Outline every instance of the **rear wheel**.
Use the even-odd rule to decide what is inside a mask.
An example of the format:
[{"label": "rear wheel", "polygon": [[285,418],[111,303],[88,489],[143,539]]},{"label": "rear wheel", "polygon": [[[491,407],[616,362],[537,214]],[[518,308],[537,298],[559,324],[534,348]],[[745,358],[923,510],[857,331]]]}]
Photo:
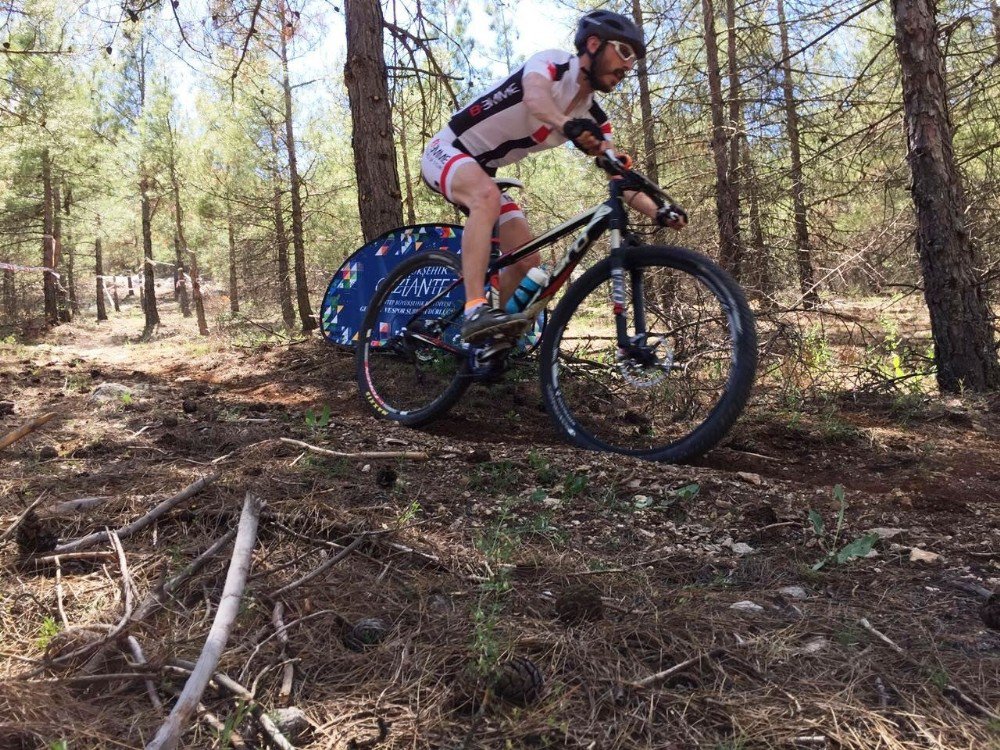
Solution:
[{"label": "rear wheel", "polygon": [[460,338],[464,306],[460,259],[453,254],[431,251],[420,253],[403,262],[380,283],[366,313],[360,332],[356,354],[356,376],[363,400],[377,414],[409,426],[418,426],[431,421],[445,412],[460,398],[469,385],[467,351]]},{"label": "rear wheel", "polygon": [[586,448],[618,452],[653,460],[677,462],[693,458],[715,447],[734,423],[747,402],[756,368],[756,336],[751,312],[737,283],[706,257],[692,251],[673,247],[640,247],[622,251],[629,345],[619,347],[612,295],[612,262],[607,258],[594,266],[569,288],[547,325],[541,346],[541,378],[546,406],[564,434]]}]

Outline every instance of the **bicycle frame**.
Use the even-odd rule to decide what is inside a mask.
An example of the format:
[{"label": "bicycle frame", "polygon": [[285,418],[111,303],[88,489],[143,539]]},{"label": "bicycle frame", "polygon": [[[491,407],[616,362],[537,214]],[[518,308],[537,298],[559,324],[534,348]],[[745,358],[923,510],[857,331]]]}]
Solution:
[{"label": "bicycle frame", "polygon": [[[567,236],[583,226],[583,230],[577,237],[557,263],[548,282],[541,290],[537,299],[523,311],[531,319],[539,314],[569,278],[572,272],[593,245],[605,232],[610,230],[610,254],[613,264],[613,301],[619,343],[624,346],[629,342],[624,315],[625,294],[623,274],[621,264],[615,260],[627,227],[627,214],[623,201],[623,192],[618,179],[610,179],[609,184],[610,196],[608,200],[545,232],[516,249],[502,255],[491,262],[486,274],[495,290],[499,290],[499,274],[503,268],[512,265]],[[406,327],[463,282],[462,276],[428,301],[413,315]],[[463,351],[442,339],[417,332],[407,331],[410,336],[457,354]],[[644,325],[644,314],[639,310],[634,312],[637,326]]]}]

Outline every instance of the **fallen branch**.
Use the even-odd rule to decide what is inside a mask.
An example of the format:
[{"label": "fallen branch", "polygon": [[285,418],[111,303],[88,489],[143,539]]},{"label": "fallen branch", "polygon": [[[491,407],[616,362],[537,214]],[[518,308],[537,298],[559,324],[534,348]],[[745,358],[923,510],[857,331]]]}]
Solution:
[{"label": "fallen branch", "polygon": [[0,537],[0,543],[3,543],[10,536],[14,533],[17,528],[28,515],[31,511],[35,509],[45,497],[45,493],[44,492],[34,501],[20,514],[18,516],[13,523]]},{"label": "fallen branch", "polygon": [[660,672],[650,675],[643,679],[629,684],[635,688],[645,688],[663,681],[678,673],[685,671],[690,667],[699,663],[705,658],[715,659],[726,653],[726,649],[718,648],[703,654],[699,654]]},{"label": "fallen branch", "polygon": [[292,590],[313,579],[341,560],[357,547],[369,534],[361,534],[354,539],[351,543],[337,554],[325,561],[308,573],[296,580],[278,589],[269,595],[270,600],[276,599],[280,596],[287,593]]},{"label": "fallen branch", "polygon": [[[949,681],[941,689],[942,693],[951,698],[959,706],[976,715],[984,716],[993,721],[1000,721],[1000,715],[965,694]],[[865,617],[857,621],[860,626],[877,639],[886,645],[907,662],[920,670],[924,670],[924,665],[909,655],[904,649],[878,630]]]},{"label": "fallen branch", "polygon": [[112,559],[116,557],[116,553],[113,551],[99,550],[101,551],[90,551],[59,554],[52,554],[40,556],[31,556],[23,559],[23,563],[31,563],[37,566],[53,564],[58,560],[62,563],[83,560],[99,560]]},{"label": "fallen branch", "polygon": [[[275,633],[281,646],[280,655],[284,658],[288,647],[289,639],[283,618],[285,607],[284,602],[276,601],[272,614],[272,622],[275,627]],[[278,702],[280,706],[287,707],[290,701],[294,678],[294,662],[288,661],[283,666],[281,686],[279,691]]]},{"label": "fallen branch", "polygon": [[262,502],[251,493],[247,493],[240,519],[235,544],[221,599],[211,628],[200,656],[175,706],[151,742],[146,746],[147,750],[171,750],[175,748],[191,715],[195,711],[220,659],[239,609],[251,561]]},{"label": "fallen branch", "polygon": [[57,609],[61,619],[62,627],[65,629],[69,627],[69,623],[63,605],[63,597],[61,567],[58,554],[55,558],[56,573],[55,588],[57,604]]},{"label": "fallen branch", "polygon": [[[139,666],[145,666],[147,663],[141,646],[136,638],[130,635],[127,639],[127,642],[134,659]],[[151,702],[154,707],[157,711],[162,711],[163,705],[157,693],[155,683],[151,680],[146,680],[145,686]]]},{"label": "fallen branch", "polygon": [[119,562],[119,566],[122,578],[122,584],[125,612],[116,626],[102,626],[107,629],[107,634],[101,639],[56,657],[50,663],[55,665],[67,662],[86,654],[88,660],[83,669],[90,672],[94,671],[99,665],[99,658],[106,645],[117,638],[127,627],[133,611],[133,586],[124,551],[119,538],[115,532],[108,532],[111,543]]},{"label": "fallen branch", "polygon": [[58,415],[54,412],[50,412],[27,422],[17,429],[3,436],[0,440],[0,450],[4,449],[36,430]]},{"label": "fallen branch", "polygon": [[287,438],[278,438],[281,442],[301,448],[319,454],[340,458],[363,459],[400,459],[420,461],[430,460],[429,454],[422,451],[417,452],[407,451],[385,452],[362,452],[354,453],[340,452],[314,446],[304,442]]},{"label": "fallen branch", "polygon": [[57,503],[47,507],[42,510],[42,515],[49,517],[65,515],[76,513],[91,509],[100,505],[112,499],[112,496],[95,496],[93,497],[86,497]]},{"label": "fallen branch", "polygon": [[[219,474],[211,474],[194,482],[179,493],[157,505],[145,515],[116,531],[119,538],[125,538],[145,528],[164,515],[177,505],[193,496],[211,484],[218,478]],[[106,541],[110,538],[110,532],[103,530],[58,546],[54,551],[59,554],[75,551]]]},{"label": "fallen branch", "polygon": [[332,614],[341,626],[345,628],[351,627],[352,623],[336,611],[331,609],[325,609],[310,613],[281,626],[269,635],[265,636],[261,633],[262,640],[259,641],[247,659],[241,672],[241,679],[245,679],[248,674],[250,665],[265,644],[297,625],[320,616],[328,614]]},{"label": "fallen branch", "polygon": [[[212,679],[220,689],[228,692],[231,696],[243,701],[248,705],[260,724],[262,730],[272,744],[280,750],[294,750],[294,746],[290,743],[251,692],[231,678],[221,672],[217,672],[212,675]],[[167,663],[169,667],[192,673],[196,666],[193,662],[179,659],[174,659]]]},{"label": "fallen branch", "polygon": [[237,533],[237,529],[233,528],[217,540],[191,563],[156,590],[150,593],[137,610],[133,619],[135,621],[141,621],[162,605],[164,600],[172,595],[182,583],[194,575],[212,559],[216,556],[219,551],[230,542]]}]

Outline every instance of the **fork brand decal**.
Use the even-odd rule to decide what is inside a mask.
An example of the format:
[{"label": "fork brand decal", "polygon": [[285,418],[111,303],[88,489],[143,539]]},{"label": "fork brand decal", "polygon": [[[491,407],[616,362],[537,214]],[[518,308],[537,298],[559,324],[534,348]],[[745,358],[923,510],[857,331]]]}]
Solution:
[{"label": "fork brand decal", "polygon": [[[335,344],[352,347],[357,343],[359,329],[369,302],[379,283],[404,259],[424,250],[440,250],[459,253],[461,245],[462,227],[450,225],[415,225],[394,230],[366,244],[349,257],[334,275],[328,287],[321,306],[321,329],[326,339]],[[408,288],[395,295],[397,313],[405,308],[415,310],[442,290],[444,279],[422,279],[415,278]],[[379,323],[389,323],[386,318]]]}]

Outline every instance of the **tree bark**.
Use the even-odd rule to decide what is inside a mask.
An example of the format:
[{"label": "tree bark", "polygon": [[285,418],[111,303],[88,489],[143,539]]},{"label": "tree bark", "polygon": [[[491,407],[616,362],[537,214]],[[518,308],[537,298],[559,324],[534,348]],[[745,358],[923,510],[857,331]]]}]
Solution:
[{"label": "tree bark", "polygon": [[789,145],[791,164],[790,174],[792,189],[796,253],[796,262],[802,299],[806,307],[814,307],[819,301],[819,296],[815,285],[804,193],[804,183],[801,159],[797,104],[794,93],[787,25],[783,0],[777,0],[777,8],[781,49],[783,77],[782,86],[786,115],[786,129]]},{"label": "tree bark", "polygon": [[6,318],[12,323],[16,321],[18,312],[16,292],[15,279],[13,271],[7,270],[3,270],[3,305]]},{"label": "tree bark", "polygon": [[[727,40],[727,70],[729,82],[728,105],[728,119],[727,136],[729,140],[728,166],[730,190],[738,222],[741,203],[742,173],[740,153],[740,147],[742,140],[741,91],[737,62],[735,0],[726,0]],[[744,262],[745,248],[742,235],[737,235],[736,254],[732,262],[734,274],[739,279],[742,275],[742,267]]]},{"label": "tree bark", "polygon": [[[67,312],[69,321],[79,313],[79,306],[75,286],[75,244],[71,221],[71,207],[73,203],[73,195],[70,186],[64,182],[62,203],[62,207],[66,220],[66,226],[64,234],[65,240],[62,244],[65,252],[67,281],[68,305]],[[59,210],[58,204],[55,210]]]},{"label": "tree bark", "polygon": [[143,339],[148,339],[160,322],[156,303],[152,240],[152,230],[151,226],[152,214],[148,190],[148,179],[145,174],[145,164],[140,167],[142,176],[140,182],[142,229],[143,257],[143,273],[144,283],[142,293],[143,307],[145,314],[145,324],[143,334]]},{"label": "tree bark", "polygon": [[105,292],[102,245],[101,237],[98,235],[95,239],[95,243],[94,247],[95,253],[96,296],[97,318],[98,321],[106,321],[108,318],[106,307]]},{"label": "tree bark", "polygon": [[[642,58],[637,65],[637,74],[639,86],[639,95],[644,152],[643,161],[646,174],[653,182],[658,183],[660,179],[659,175],[655,134],[650,91],[647,58]],[[642,28],[644,21],[640,0],[632,0],[632,13],[634,22],[638,27]]]},{"label": "tree bark", "polygon": [[937,43],[938,28],[933,0],[891,0],[895,26],[895,42],[902,73],[902,89],[912,183],[911,188],[917,219],[917,247],[923,276],[925,298],[929,308],[939,388],[948,392],[997,390],[1000,386],[1000,367],[989,307],[975,269],[975,250],[965,218],[967,202],[955,162],[940,48]]},{"label": "tree bark", "polygon": [[235,229],[232,211],[232,205],[227,186],[226,204],[228,248],[229,272],[229,289],[230,309],[232,313],[238,313],[240,309],[239,302],[239,296],[237,278]]},{"label": "tree bark", "polygon": [[[282,31],[280,35],[280,50],[282,69],[285,116],[286,146],[288,158],[291,188],[292,222],[296,292],[299,315],[303,332],[308,332],[316,328],[317,323],[312,313],[308,290],[308,281],[306,273],[302,203],[295,142],[294,137],[292,101],[288,67],[287,36],[291,33],[284,0],[279,0],[279,18]],[[387,117],[385,123],[390,121]]]},{"label": "tree bark", "polygon": [[63,257],[63,239],[61,207],[62,203],[62,193],[60,183],[53,180],[52,195],[54,264],[54,268],[61,274],[61,280],[57,287],[57,309],[60,322],[71,322],[71,315],[66,285],[69,283],[69,278],[64,268]]},{"label": "tree bark", "polygon": [[209,331],[204,306],[203,296],[201,291],[200,282],[200,276],[196,256],[194,250],[188,250],[188,254],[190,259],[190,274],[192,282],[192,294],[196,312],[196,316],[198,324],[199,334],[203,336],[209,336]]},{"label": "tree bark", "polygon": [[183,318],[191,317],[190,303],[188,296],[184,258],[186,244],[183,232],[183,215],[180,197],[179,182],[176,166],[176,152],[175,147],[176,141],[173,127],[168,114],[166,122],[168,131],[169,143],[168,153],[169,161],[169,171],[174,202],[175,231],[174,236],[175,262],[175,297],[179,302]]},{"label": "tree bark", "polygon": [[282,186],[278,163],[278,138],[272,129],[271,134],[271,141],[273,158],[272,171],[273,199],[273,208],[276,242],[278,285],[279,302],[282,312],[282,317],[286,328],[291,329],[295,323],[295,312],[292,302],[289,278],[288,241],[284,220],[282,196]]},{"label": "tree bark", "polygon": [[347,44],[344,78],[348,91],[352,121],[352,144],[357,182],[359,212],[364,239],[368,241],[402,224],[402,205],[388,92],[387,73],[383,48],[383,14],[378,0],[347,0],[345,17]]},{"label": "tree bark", "polygon": [[727,129],[721,87],[721,76],[714,16],[713,0],[702,0],[702,4],[708,72],[712,126],[712,148],[716,170],[716,202],[720,247],[720,263],[736,276],[738,272],[738,262],[742,255],[739,228],[739,210],[738,201],[730,181]]},{"label": "tree bark", "polygon": [[[51,171],[51,162],[48,149],[44,148],[41,153],[42,171],[43,205],[43,222],[42,263],[43,267],[55,270],[56,265],[55,258],[53,203],[53,191]],[[43,285],[45,318],[48,325],[59,325],[59,317],[57,295],[57,281],[52,272],[43,271]]]}]

